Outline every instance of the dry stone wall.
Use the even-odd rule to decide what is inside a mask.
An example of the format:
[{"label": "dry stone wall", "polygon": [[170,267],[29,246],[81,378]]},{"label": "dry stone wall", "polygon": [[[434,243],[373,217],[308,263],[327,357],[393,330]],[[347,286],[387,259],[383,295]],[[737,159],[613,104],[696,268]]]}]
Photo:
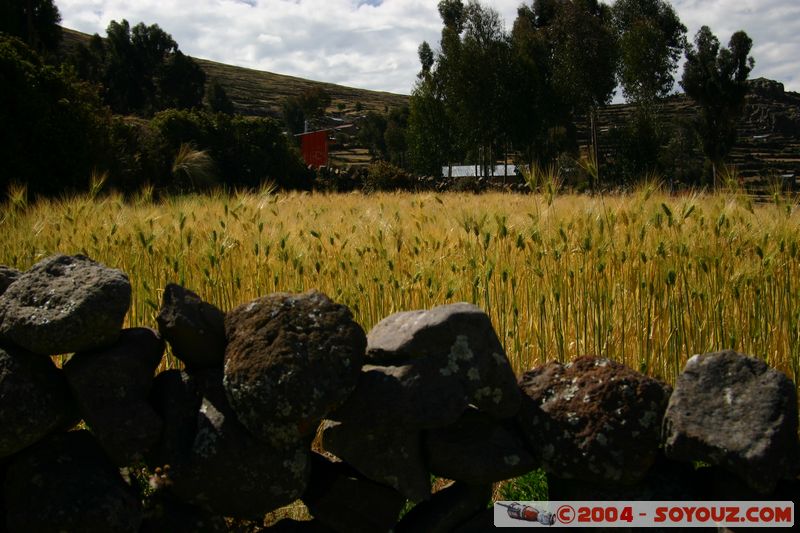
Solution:
[{"label": "dry stone wall", "polygon": [[[688,500],[797,499],[800,452],[796,384],[758,359],[730,351],[693,356],[673,387],[604,358],[583,357],[566,364],[551,362],[516,378],[486,312],[466,303],[392,314],[366,334],[348,309],[319,292],[267,295],[225,313],[184,287],[166,286],[156,329],[121,327],[132,295],[127,275],[81,256],[53,256],[22,273],[0,266],[0,531],[150,532],[228,531],[232,518],[259,521],[268,512],[301,499],[314,519],[307,521],[282,520],[266,531],[372,532],[393,531],[488,531],[492,525],[492,484],[542,468],[546,472],[551,500]],[[157,373],[167,345],[185,367]],[[453,481],[433,493],[431,476]],[[50,357],[58,354],[73,354],[60,369]],[[131,472],[150,472],[146,487]]]}]

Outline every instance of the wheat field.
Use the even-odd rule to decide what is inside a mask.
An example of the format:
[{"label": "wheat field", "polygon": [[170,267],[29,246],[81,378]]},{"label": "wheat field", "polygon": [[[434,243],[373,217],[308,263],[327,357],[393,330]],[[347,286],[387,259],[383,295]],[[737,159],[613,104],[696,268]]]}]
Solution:
[{"label": "wheat field", "polygon": [[[136,199],[96,194],[27,203],[23,194],[11,195],[0,212],[0,263],[23,270],[52,253],[82,254],[128,273],[133,286],[133,302],[126,323],[154,327],[163,288],[170,282],[180,283],[225,310],[272,292],[298,292],[316,288],[351,308],[357,321],[367,330],[388,314],[460,301],[473,302],[488,312],[517,373],[551,360],[566,361],[586,353],[609,357],[672,383],[690,355],[729,348],[760,357],[796,381],[800,372],[800,217],[795,199],[776,195],[771,203],[756,203],[740,194],[666,196],[651,184],[631,193],[613,196],[401,193],[368,195],[278,194],[268,188],[257,193],[221,193],[154,200],[146,188]],[[170,356],[164,365],[178,366]]]}]

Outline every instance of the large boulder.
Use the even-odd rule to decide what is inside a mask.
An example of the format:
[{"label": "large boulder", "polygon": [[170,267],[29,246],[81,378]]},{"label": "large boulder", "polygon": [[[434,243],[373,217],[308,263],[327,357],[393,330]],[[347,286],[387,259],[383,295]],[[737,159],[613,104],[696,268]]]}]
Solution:
[{"label": "large boulder", "polygon": [[468,521],[487,507],[492,495],[492,485],[471,485],[459,482],[455,482],[435,493],[430,500],[417,505],[408,512],[393,530],[397,533],[413,533],[417,532],[436,533],[450,533],[464,522]]},{"label": "large boulder", "polygon": [[150,396],[150,404],[163,421],[163,431],[158,441],[146,457],[146,462],[152,469],[184,464],[188,461],[197,430],[198,413],[202,402],[202,391],[206,390],[216,382],[217,389],[222,386],[222,370],[208,370],[190,374],[184,371],[174,369],[159,373],[155,378]]},{"label": "large boulder", "polygon": [[311,459],[311,477],[306,491],[302,498],[312,516],[333,530],[342,533],[358,532],[367,533],[371,532],[382,533],[391,530],[397,522],[399,513],[407,500],[396,491],[384,485],[379,484],[365,478],[347,464],[340,462],[334,462],[319,454],[313,453]]},{"label": "large boulder", "polygon": [[641,480],[655,460],[659,449],[662,418],[670,395],[670,388],[661,382],[638,373],[621,364],[605,359],[583,356],[566,365],[553,361],[520,377],[520,386],[526,398],[518,418],[519,426],[531,451],[539,458],[544,469],[552,476],[594,482],[632,484]]},{"label": "large boulder", "polygon": [[769,367],[761,360],[731,351],[693,356],[678,379],[664,419],[664,446],[667,457],[682,461],[701,461],[722,467],[738,475],[754,489],[766,494],[772,492],[780,478],[794,478],[798,473],[798,417],[796,387],[784,374]]},{"label": "large boulder", "polygon": [[162,421],[148,402],[154,374],[163,356],[164,342],[155,331],[147,328],[131,328],[123,331],[115,344],[110,347],[77,353],[64,365],[64,370],[82,415],[100,444],[112,459],[120,466],[132,465],[142,460],[144,456],[158,440],[162,430]]},{"label": "large boulder", "polygon": [[173,354],[184,363],[187,369],[191,371],[198,369],[219,367],[223,364],[226,344],[224,320],[224,313],[213,305],[205,302],[195,293],[176,284],[168,284],[164,290],[161,309],[157,317],[158,329],[162,337],[170,344]]},{"label": "large boulder", "polygon": [[0,298],[0,336],[27,350],[44,355],[62,354],[95,349],[113,344],[119,336],[131,299],[131,288],[127,275],[119,270],[109,268],[81,255],[74,256],[56,255],[43,260],[21,275]]},{"label": "large boulder", "polygon": [[230,402],[240,421],[248,430],[263,441],[275,446],[293,443],[299,438],[313,433],[322,418],[342,403],[355,388],[364,357],[366,338],[363,330],[353,319],[348,307],[333,302],[321,292],[311,291],[301,295],[275,294],[258,299],[235,309],[226,315],[225,324],[228,343],[225,355],[224,385]]},{"label": "large boulder", "polygon": [[16,347],[0,346],[0,458],[9,456],[37,442],[49,433],[59,429],[63,429],[77,421],[75,406],[62,371],[56,367],[49,357],[32,353]]},{"label": "large boulder", "polygon": [[322,443],[325,450],[348,463],[367,478],[384,485],[391,487],[408,499],[416,502],[429,498],[431,489],[430,475],[426,468],[422,457],[420,432],[381,423],[365,426],[360,426],[332,421],[325,421],[322,426]]},{"label": "large boulder", "polygon": [[645,477],[633,485],[605,482],[590,482],[574,479],[565,479],[554,476],[547,476],[548,496],[551,501],[685,501],[719,499],[709,497],[708,484],[692,465],[668,460],[660,453]]},{"label": "large boulder", "polygon": [[142,519],[138,495],[123,481],[118,470],[106,457],[91,435],[85,430],[53,435],[17,456],[9,466],[4,486],[4,494],[7,506],[7,523],[9,532],[58,532],[63,531],[89,533],[138,532]]},{"label": "large boulder", "polygon": [[485,485],[523,475],[539,467],[534,458],[523,446],[522,439],[517,436],[510,425],[502,423],[470,407],[457,422],[447,427],[426,431],[423,435],[423,452],[430,472],[438,476],[475,485]]},{"label": "large boulder", "polygon": [[399,366],[383,366],[365,365],[362,369],[355,390],[339,409],[330,414],[327,418],[357,427],[379,424],[398,426],[412,430],[439,428],[452,424],[464,413],[470,402],[469,396],[461,382],[451,376],[443,376],[437,371],[438,365],[433,359],[421,359]]},{"label": "large boulder", "polygon": [[10,285],[20,277],[21,272],[15,269],[2,265],[0,265],[0,296],[5,293],[5,292]]},{"label": "large boulder", "polygon": [[499,418],[505,418],[515,415],[519,407],[520,397],[515,375],[487,314],[476,306],[464,302],[422,310],[396,313],[382,320],[368,334],[367,359],[369,364],[383,366],[399,366],[430,358],[434,371],[441,377],[449,377],[459,382],[465,391],[470,403],[486,413]]},{"label": "large boulder", "polygon": [[144,512],[144,518],[139,533],[228,533],[229,529],[223,517],[212,514],[201,508],[184,503],[177,499],[166,491],[158,491],[148,498],[148,506]]},{"label": "large boulder", "polygon": [[278,450],[256,439],[240,424],[228,402],[219,376],[214,380],[212,371],[199,377],[182,374],[180,381],[170,377],[164,387],[183,397],[170,404],[171,415],[167,418],[167,425],[173,420],[184,420],[193,413],[195,417],[194,431],[188,449],[179,450],[180,442],[188,443],[184,433],[170,435],[175,441],[161,450],[171,454],[172,463],[166,463],[152,481],[157,486],[167,488],[184,502],[204,508],[218,515],[249,519],[261,519],[266,513],[297,500],[305,490],[310,470],[310,439],[299,440],[292,446],[284,445]]}]

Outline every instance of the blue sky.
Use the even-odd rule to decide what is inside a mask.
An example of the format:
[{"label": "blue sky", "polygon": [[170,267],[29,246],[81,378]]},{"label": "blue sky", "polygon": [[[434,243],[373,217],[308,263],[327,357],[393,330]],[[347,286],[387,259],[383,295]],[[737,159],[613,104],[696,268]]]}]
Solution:
[{"label": "blue sky", "polygon": [[[64,0],[56,0],[65,26],[77,30],[104,35],[109,21],[125,19],[132,23],[157,23],[177,41],[184,53],[230,64],[363,88],[409,94],[418,70],[417,47],[425,39],[436,47],[441,28],[437,10],[438,0]],[[752,77],[764,76],[782,81],[788,89],[800,92],[800,0],[674,0],[673,5],[689,30],[690,40],[702,25],[708,25],[724,44],[735,30],[744,29],[753,38],[756,67]],[[520,0],[489,0],[481,3],[494,7],[511,27]]]}]

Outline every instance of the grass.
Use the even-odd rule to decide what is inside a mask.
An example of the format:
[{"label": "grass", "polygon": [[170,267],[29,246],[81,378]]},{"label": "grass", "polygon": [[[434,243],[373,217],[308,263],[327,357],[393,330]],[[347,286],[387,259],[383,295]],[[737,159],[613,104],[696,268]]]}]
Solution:
[{"label": "grass", "polygon": [[421,194],[327,195],[257,193],[174,197],[156,203],[147,189],[130,203],[115,195],[85,196],[29,203],[17,188],[0,213],[0,263],[24,269],[52,253],[82,253],[128,273],[134,288],[128,325],[154,326],[164,286],[171,281],[185,285],[225,310],[274,291],[301,292],[315,287],[350,307],[366,331],[388,314],[460,301],[474,302],[488,312],[515,368],[519,373],[550,360],[566,361],[583,354],[600,354],[672,383],[690,355],[729,348],[756,355],[796,380],[800,372],[799,285],[800,218],[793,199],[780,196],[771,204],[757,204],[736,194],[665,196],[652,186],[626,196],[597,197],[577,196]]}]

